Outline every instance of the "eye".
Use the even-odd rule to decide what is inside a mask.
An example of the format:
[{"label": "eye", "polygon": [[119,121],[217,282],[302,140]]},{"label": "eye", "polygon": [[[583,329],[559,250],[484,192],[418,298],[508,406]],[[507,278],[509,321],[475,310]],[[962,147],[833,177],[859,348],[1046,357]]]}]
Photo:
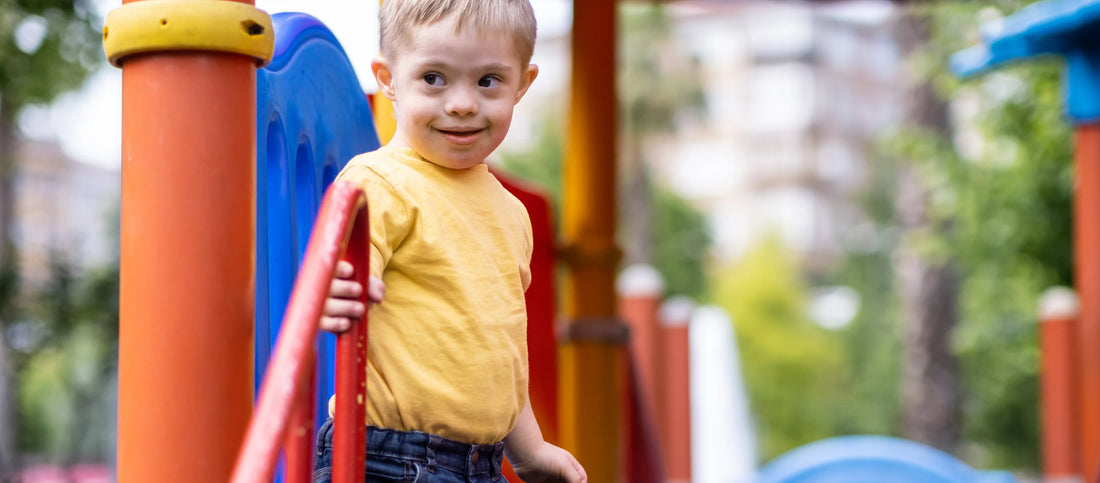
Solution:
[{"label": "eye", "polygon": [[500,79],[494,76],[485,76],[478,80],[478,86],[484,88],[491,88],[496,87],[501,83]]},{"label": "eye", "polygon": [[442,76],[436,73],[428,73],[423,75],[424,82],[431,86],[438,87],[443,85],[444,80]]}]

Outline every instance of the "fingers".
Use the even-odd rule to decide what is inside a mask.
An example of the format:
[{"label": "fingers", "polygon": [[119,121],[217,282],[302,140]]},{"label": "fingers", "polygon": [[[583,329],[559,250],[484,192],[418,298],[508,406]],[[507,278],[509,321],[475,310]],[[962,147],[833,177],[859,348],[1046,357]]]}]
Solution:
[{"label": "fingers", "polygon": [[354,267],[349,261],[341,260],[337,263],[334,275],[336,278],[347,279],[353,276],[354,272]]},{"label": "fingers", "polygon": [[588,483],[587,475],[584,469],[575,458],[572,458],[571,464],[576,472],[576,478],[575,482],[580,483]]},{"label": "fingers", "polygon": [[[354,299],[359,297],[362,291],[362,285],[355,281],[350,279],[354,275],[354,270],[351,264],[345,261],[340,261],[336,267],[335,276],[330,288],[330,297]],[[374,276],[370,276],[368,280],[367,294],[369,302],[374,303],[381,302],[384,297],[386,288],[384,282]]]},{"label": "fingers", "polygon": [[324,331],[336,333],[344,332],[350,329],[352,321],[350,319],[342,317],[336,317],[322,316],[319,323],[319,328]]},{"label": "fingers", "polygon": [[[323,309],[323,315],[320,321],[320,329],[331,332],[343,332],[349,329],[354,321],[365,315],[367,310],[364,304],[358,301],[363,291],[363,286],[352,278],[354,274],[354,267],[349,262],[341,260],[337,264],[334,271],[334,276]],[[385,285],[379,278],[369,277],[367,292],[369,302],[373,304],[381,301],[385,293]]]},{"label": "fingers", "polygon": [[363,316],[366,311],[364,305],[357,300],[353,299],[331,298],[326,299],[323,314],[329,317],[355,319]]},{"label": "fingers", "polygon": [[337,278],[334,278],[330,286],[329,296],[338,298],[355,299],[362,293],[362,286],[356,281]]},{"label": "fingers", "polygon": [[386,287],[384,283],[379,279],[371,275],[368,282],[368,298],[370,302],[375,303],[381,302],[385,294]]}]

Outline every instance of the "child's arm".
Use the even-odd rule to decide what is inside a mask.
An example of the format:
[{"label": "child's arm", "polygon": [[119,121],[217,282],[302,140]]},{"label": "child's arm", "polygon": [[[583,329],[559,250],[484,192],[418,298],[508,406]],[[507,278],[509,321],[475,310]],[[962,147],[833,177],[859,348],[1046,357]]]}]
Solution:
[{"label": "child's arm", "polygon": [[[320,324],[320,329],[331,332],[342,332],[350,329],[352,320],[363,316],[367,309],[357,299],[363,289],[362,285],[351,279],[354,273],[354,267],[346,261],[339,261],[336,267],[328,298],[326,300]],[[368,298],[371,303],[381,302],[385,292],[385,285],[380,279],[370,276],[368,286]]]},{"label": "child's arm", "polygon": [[509,435],[504,438],[505,452],[514,470],[520,478],[529,483],[552,482],[581,483],[587,482],[587,476],[583,468],[571,454],[563,449],[544,441],[543,437],[528,399],[515,426]]}]

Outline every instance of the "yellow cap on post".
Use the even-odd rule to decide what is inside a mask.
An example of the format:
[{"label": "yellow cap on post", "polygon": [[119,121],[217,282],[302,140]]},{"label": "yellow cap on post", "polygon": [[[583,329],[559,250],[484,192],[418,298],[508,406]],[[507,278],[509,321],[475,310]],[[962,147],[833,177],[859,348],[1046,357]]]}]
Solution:
[{"label": "yellow cap on post", "polygon": [[236,53],[255,58],[260,67],[271,61],[274,50],[274,37],[270,15],[248,4],[218,0],[146,0],[126,4],[110,12],[107,16],[103,31],[104,51],[111,64],[120,68],[123,58],[131,55],[159,51],[194,50]]}]

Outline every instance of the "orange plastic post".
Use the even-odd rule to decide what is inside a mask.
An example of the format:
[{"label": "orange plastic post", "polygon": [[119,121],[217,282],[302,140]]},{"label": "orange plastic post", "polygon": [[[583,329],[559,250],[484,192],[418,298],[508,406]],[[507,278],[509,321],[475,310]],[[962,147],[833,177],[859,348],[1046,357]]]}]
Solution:
[{"label": "orange plastic post", "polygon": [[660,417],[662,449],[668,483],[687,483],[691,481],[691,439],[689,325],[693,304],[690,300],[683,297],[674,297],[665,302],[661,307],[659,319],[660,323],[659,338],[663,359],[660,365],[663,372],[660,398],[662,399],[660,406],[662,413]]},{"label": "orange plastic post", "polygon": [[1076,353],[1074,342],[1079,309],[1076,295],[1069,288],[1052,288],[1045,292],[1040,301],[1040,328],[1041,366],[1040,370],[1043,474],[1050,481],[1072,481],[1073,477],[1080,478],[1082,472],[1077,462],[1078,454],[1076,450],[1078,437],[1075,421],[1077,388],[1074,369]]},{"label": "orange plastic post", "polygon": [[639,264],[628,267],[621,272],[616,281],[619,315],[630,329],[629,349],[623,353],[623,377],[626,383],[622,395],[620,422],[623,448],[619,465],[624,481],[641,481],[648,478],[657,481],[665,481],[661,449],[664,408],[662,369],[664,362],[658,324],[658,311],[664,292],[664,280],[658,271],[650,265]]},{"label": "orange plastic post", "polygon": [[[619,303],[618,308],[620,316],[630,328],[630,345],[634,365],[640,381],[639,391],[649,407],[655,412],[654,416],[659,423],[664,412],[660,395],[663,391],[663,370],[659,370],[664,361],[659,338],[658,310],[664,293],[664,282],[659,272],[651,266],[639,264],[628,267],[620,273],[616,281],[616,287]],[[654,428],[657,434],[661,434],[659,428]]]},{"label": "orange plastic post", "polygon": [[[573,9],[571,94],[567,141],[565,146],[563,228],[567,251],[564,258],[569,267],[566,283],[565,306],[572,328],[605,326],[614,330],[617,322],[614,278],[620,254],[615,242],[616,181],[615,172],[616,116],[615,69],[616,2],[612,0],[576,0]],[[584,467],[593,483],[615,482],[618,456],[618,395],[622,385],[620,366],[620,342],[574,337],[561,350],[561,435],[563,446],[570,449]]]},{"label": "orange plastic post", "polygon": [[188,482],[196,480],[227,481],[252,410],[255,190],[255,60],[244,55],[189,51],[151,53],[126,57],[122,66],[122,158],[118,474],[120,482]]},{"label": "orange plastic post", "polygon": [[1076,267],[1076,284],[1080,299],[1080,319],[1077,327],[1076,340],[1079,397],[1077,407],[1080,432],[1080,463],[1087,481],[1100,477],[1098,467],[1100,463],[1100,253],[1096,252],[1100,244],[1100,225],[1094,221],[1100,213],[1100,124],[1077,124],[1075,159],[1077,190],[1074,202],[1074,244]]}]

